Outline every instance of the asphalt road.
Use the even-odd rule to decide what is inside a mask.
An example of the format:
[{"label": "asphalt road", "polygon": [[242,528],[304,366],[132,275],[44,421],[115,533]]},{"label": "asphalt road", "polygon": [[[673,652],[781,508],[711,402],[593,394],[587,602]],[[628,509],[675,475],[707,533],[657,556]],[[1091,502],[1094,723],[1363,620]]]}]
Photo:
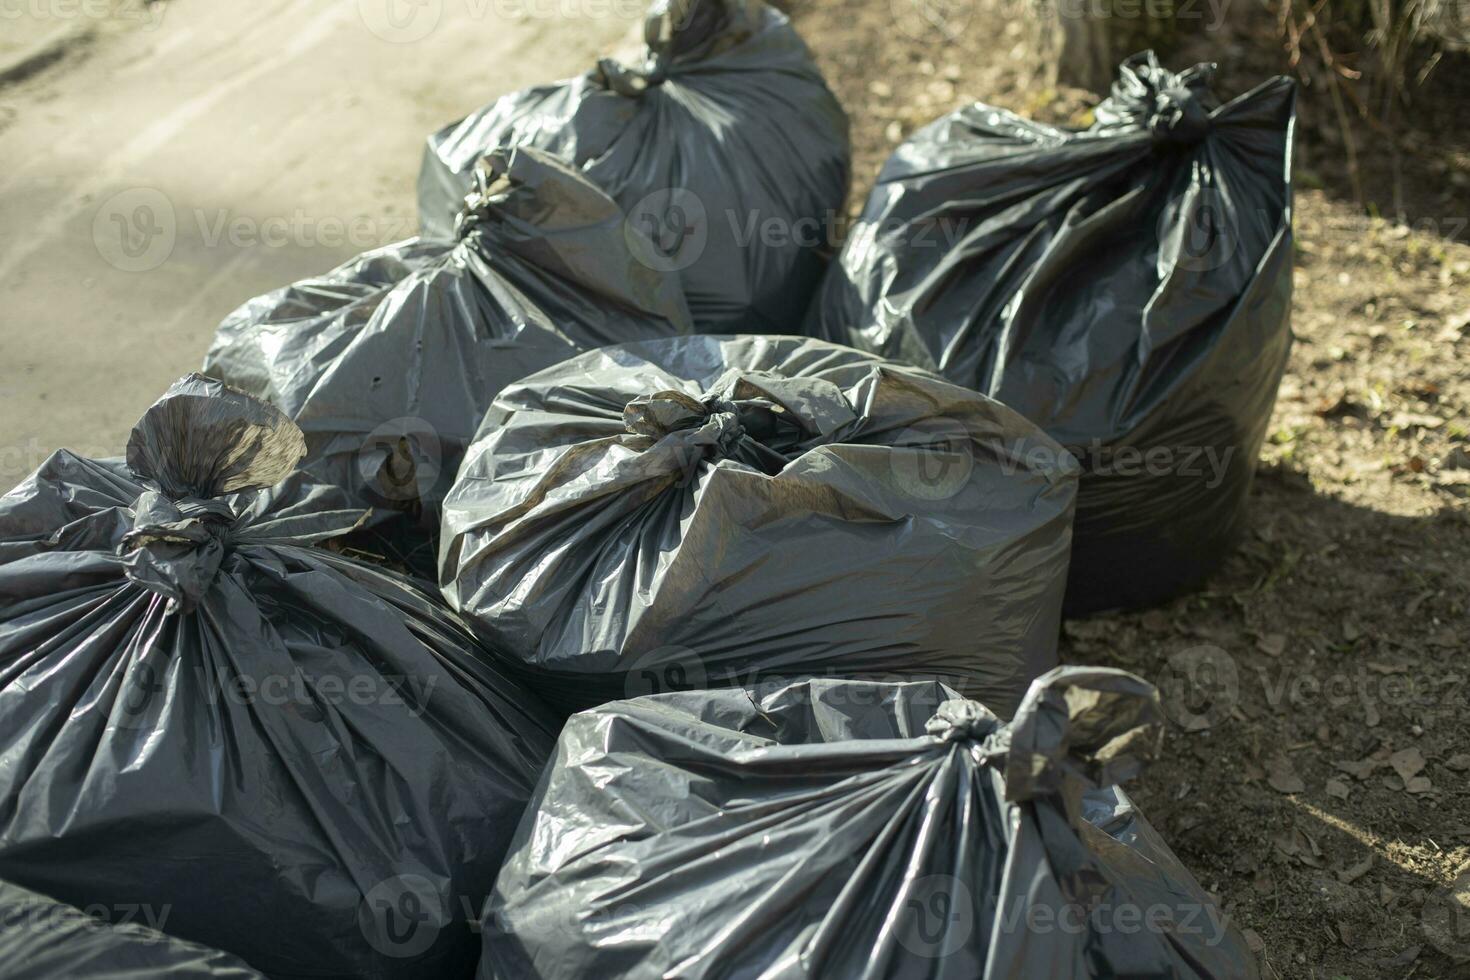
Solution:
[{"label": "asphalt road", "polygon": [[119,455],[134,420],[173,380],[199,366],[216,323],[243,300],[298,278],[327,270],[360,252],[416,233],[413,185],[425,134],[503,92],[586,70],[598,54],[626,43],[643,4],[619,0],[171,0],[0,0],[0,29],[10,40],[0,55],[24,58],[26,44],[72,39],[63,55],[0,86],[0,492],[20,481],[58,447],[93,455]]}]

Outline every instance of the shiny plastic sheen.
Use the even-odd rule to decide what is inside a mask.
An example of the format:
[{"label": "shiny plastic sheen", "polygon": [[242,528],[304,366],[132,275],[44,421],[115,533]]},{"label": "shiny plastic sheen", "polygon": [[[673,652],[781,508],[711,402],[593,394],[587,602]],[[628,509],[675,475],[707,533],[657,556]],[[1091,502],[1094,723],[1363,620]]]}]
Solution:
[{"label": "shiny plastic sheen", "polygon": [[475,192],[463,203],[455,238],[409,240],[372,251],[329,273],[255,298],[224,319],[206,359],[203,371],[279,406],[304,431],[309,451],[304,469],[316,480],[349,490],[363,506],[408,511],[437,527],[437,507],[489,402],[506,384],[586,350],[610,344],[689,332],[689,315],[676,276],[658,270],[650,241],[628,228],[623,211],[585,177],[535,148],[495,153],[478,163]]},{"label": "shiny plastic sheen", "polygon": [[421,227],[426,235],[443,234],[451,225],[477,159],[497,147],[533,145],[565,159],[606,190],[659,245],[664,266],[680,273],[697,331],[765,333],[786,330],[801,315],[818,283],[847,194],[850,160],[847,117],[787,17],[758,0],[654,0],[646,22],[647,52],[641,64],[625,65],[607,58],[583,76],[510,94],[429,137],[418,184]]},{"label": "shiny plastic sheen", "polygon": [[696,336],[615,347],[585,354],[506,389],[490,409],[445,503],[440,580],[445,596],[538,692],[566,711],[667,689],[743,684],[778,676],[938,677],[1008,714],[1033,678],[1054,664],[1077,469],[1072,457],[1020,416],[989,398],[915,369],[811,338]]},{"label": "shiny plastic sheen", "polygon": [[[282,413],[216,382],[195,375],[178,382],[135,427],[126,464],[58,452],[0,502],[0,877],[82,908],[168,907],[169,934],[233,953],[271,977],[407,978],[472,970],[478,946],[469,930],[554,741],[554,723],[532,695],[489,661],[460,621],[438,601],[399,576],[311,546],[356,525],[362,517],[339,490],[282,479],[301,457],[302,435]],[[422,920],[409,939],[390,928],[381,909],[412,905]]]},{"label": "shiny plastic sheen", "polygon": [[952,381],[988,393],[1025,415],[1077,455],[1083,465],[1067,604],[1068,614],[1154,603],[1197,587],[1238,539],[1257,458],[1289,351],[1292,253],[1290,164],[1295,94],[1293,82],[1280,76],[1221,106],[1208,88],[1211,65],[1169,73],[1147,52],[1128,60],[1090,128],[1077,131],[1041,124],[980,103],[964,107],[917,132],[892,155],[808,315],[806,333],[938,371]]},{"label": "shiny plastic sheen", "polygon": [[1163,719],[1155,691],[1138,678],[1118,670],[1063,667],[1038,679],[1009,724],[936,682],[890,684],[818,679],[761,688],[667,694],[610,704],[570,719],[485,911],[480,980],[636,980],[758,978],[766,980],[1007,980],[1043,978],[1251,980],[1256,962],[1240,936],[1116,785],[1158,753]]}]

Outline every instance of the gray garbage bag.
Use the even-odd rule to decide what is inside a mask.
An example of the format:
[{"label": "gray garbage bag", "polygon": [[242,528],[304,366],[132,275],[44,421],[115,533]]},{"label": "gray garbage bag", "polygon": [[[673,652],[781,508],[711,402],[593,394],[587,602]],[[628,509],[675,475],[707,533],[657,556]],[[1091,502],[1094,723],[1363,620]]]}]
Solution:
[{"label": "gray garbage bag", "polygon": [[114,924],[101,917],[0,880],[0,980],[153,980],[263,980],[261,975],[233,956],[165,935],[145,922],[167,923],[168,911],[132,905],[120,912],[125,921]]},{"label": "gray garbage bag", "polygon": [[1015,413],[978,393],[853,350],[805,338],[696,336],[615,347],[581,356],[506,389],[488,413],[445,504],[440,567],[443,593],[545,698],[567,710],[671,688],[734,685],[779,675],[937,676],[1009,713],[1033,677],[1054,664],[1077,466],[1067,453]]},{"label": "gray garbage bag", "polygon": [[1133,675],[1110,669],[1058,668],[1036,681],[1010,724],[937,682],[885,683],[815,679],[763,688],[671,693],[610,704],[570,718],[485,911],[480,980],[799,978],[965,980],[1029,978],[1240,979],[1257,977],[1254,958],[1228,921],[1116,786],[1156,753],[1163,727],[1156,691]]},{"label": "gray garbage bag", "polygon": [[305,447],[301,432],[277,410],[208,379],[193,375],[176,383],[133,429],[125,461],[96,461],[60,451],[0,501],[0,877],[77,906],[169,908],[169,934],[233,953],[272,977],[451,977],[472,971],[479,949],[470,929],[553,743],[554,721],[529,692],[489,661],[457,617],[404,578],[312,546],[361,520],[339,489],[304,485],[293,471]]},{"label": "gray garbage bag", "polygon": [[861,216],[810,309],[806,332],[939,371],[950,380],[990,394],[1029,418],[1074,452],[1083,465],[1067,613],[1150,604],[1195,588],[1222,561],[1239,535],[1256,461],[1289,352],[1292,257],[1290,162],[1295,100],[1293,82],[1278,77],[1221,106],[1209,89],[1211,65],[1171,74],[1146,52],[1125,62],[1092,127],[1077,131],[1039,124],[984,104],[965,107],[916,132],[887,162]]},{"label": "gray garbage bag", "polygon": [[622,210],[586,178],[536,149],[495,153],[479,162],[476,191],[465,201],[455,240],[413,239],[372,251],[320,278],[306,280],[246,302],[221,324],[202,370],[278,406],[296,421],[308,439],[307,473],[319,481],[349,489],[361,502],[383,511],[409,510],[436,528],[438,503],[451,482],[466,445],[494,395],[506,384],[583,351],[613,343],[688,333],[689,317],[676,276],[658,271],[650,241],[626,228]]},{"label": "gray garbage bag", "polygon": [[425,235],[441,234],[449,228],[477,158],[500,146],[534,145],[567,159],[605,189],[659,245],[661,267],[680,272],[699,332],[779,332],[806,308],[823,269],[834,223],[845,203],[850,165],[847,118],[787,17],[758,0],[653,0],[646,22],[647,53],[642,64],[624,65],[606,57],[583,76],[510,94],[429,137],[419,180],[420,221]]}]

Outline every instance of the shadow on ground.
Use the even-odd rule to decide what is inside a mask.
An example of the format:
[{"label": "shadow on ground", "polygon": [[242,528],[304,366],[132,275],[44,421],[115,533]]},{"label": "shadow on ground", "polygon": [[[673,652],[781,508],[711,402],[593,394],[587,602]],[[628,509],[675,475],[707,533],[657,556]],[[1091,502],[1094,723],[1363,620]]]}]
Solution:
[{"label": "shadow on ground", "polygon": [[1430,517],[1403,517],[1355,506],[1314,490],[1300,474],[1273,468],[1256,481],[1249,537],[1204,593],[1146,613],[1109,616],[1067,624],[1063,659],[1129,668],[1159,685],[1172,724],[1165,757],[1142,778],[1135,794],[1151,820],[1196,874],[1262,942],[1273,976],[1405,976],[1458,976],[1457,957],[1470,958],[1470,909],[1450,903],[1446,890],[1470,862],[1470,795],[1466,789],[1466,683],[1463,570],[1470,562],[1470,525],[1449,507]]}]

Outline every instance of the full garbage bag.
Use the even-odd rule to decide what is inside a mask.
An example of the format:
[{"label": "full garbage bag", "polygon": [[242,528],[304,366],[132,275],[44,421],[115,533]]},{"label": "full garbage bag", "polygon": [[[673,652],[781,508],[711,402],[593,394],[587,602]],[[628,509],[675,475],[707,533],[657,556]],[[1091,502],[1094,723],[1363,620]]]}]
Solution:
[{"label": "full garbage bag", "polygon": [[530,693],[490,662],[458,618],[404,577],[312,547],[362,518],[334,488],[304,486],[293,470],[306,448],[301,431],[274,408],[196,374],[175,384],[133,428],[125,461],[88,460],[62,450],[0,501],[0,877],[74,905],[168,907],[170,934],[233,953],[271,977],[450,977],[473,969],[477,948],[469,929],[554,741],[554,722]]},{"label": "full garbage bag", "polygon": [[133,906],[120,910],[123,921],[113,924],[102,918],[5,881],[0,881],[0,977],[4,980],[136,980],[158,978],[165,980],[263,980],[261,975],[233,956],[165,935],[145,922],[168,919],[168,911]]},{"label": "full garbage bag", "polygon": [[1295,85],[1280,76],[1222,105],[1210,90],[1211,65],[1170,73],[1146,52],[1123,63],[1111,95],[1096,108],[1094,124],[1081,132],[1038,123],[981,103],[962,108],[917,132],[892,155],[809,313],[807,333],[940,371],[949,380],[986,392],[1021,412],[1074,452],[1083,464],[1067,612],[1150,604],[1194,588],[1224,559],[1242,529],[1246,499],[1291,340],[1292,251],[1290,166]]},{"label": "full garbage bag", "polygon": [[830,248],[831,228],[845,201],[850,167],[847,117],[787,17],[759,0],[654,0],[645,23],[646,54],[641,63],[624,64],[607,57],[582,76],[509,94],[429,137],[418,185],[421,228],[430,236],[448,230],[477,158],[498,147],[532,145],[564,157],[611,194],[629,213],[630,221],[658,242],[662,266],[680,273],[699,332],[780,332],[804,309],[817,285]]},{"label": "full garbage bag", "polygon": [[781,675],[935,676],[1010,711],[1032,678],[1054,664],[1077,467],[1071,457],[1026,420],[990,399],[924,372],[810,338],[695,336],[614,347],[580,356],[506,389],[488,412],[445,503],[440,566],[442,591],[502,656],[554,705],[569,710],[673,687],[725,686]]},{"label": "full garbage bag", "polygon": [[650,241],[625,227],[623,211],[585,177],[538,149],[518,149],[481,159],[454,239],[411,239],[366,253],[320,278],[308,279],[249,301],[223,321],[206,358],[203,371],[281,407],[300,426],[308,442],[307,472],[317,480],[346,489],[387,516],[404,509],[436,528],[438,503],[452,480],[462,453],[494,395],[508,383],[587,349],[619,342],[688,333],[690,318],[676,277],[658,270]]},{"label": "full garbage bag", "polygon": [[1038,678],[1009,724],[936,682],[885,683],[818,679],[761,688],[669,693],[609,704],[571,717],[485,910],[480,980],[795,978],[978,980],[1025,978],[1254,978],[1258,971],[1242,938],[1116,785],[1158,751],[1163,719],[1153,687],[1120,670],[1063,667]]}]

